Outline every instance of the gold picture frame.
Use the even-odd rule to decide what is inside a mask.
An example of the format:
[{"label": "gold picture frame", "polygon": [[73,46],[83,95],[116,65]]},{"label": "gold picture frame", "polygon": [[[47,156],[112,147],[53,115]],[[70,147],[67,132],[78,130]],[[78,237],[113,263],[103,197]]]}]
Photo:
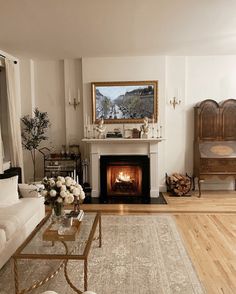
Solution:
[{"label": "gold picture frame", "polygon": [[142,123],[144,117],[148,117],[150,119],[154,119],[154,122],[157,122],[158,116],[158,81],[127,81],[121,82],[95,82],[91,83],[92,101],[92,107],[93,123],[97,123],[102,117],[105,123]]}]

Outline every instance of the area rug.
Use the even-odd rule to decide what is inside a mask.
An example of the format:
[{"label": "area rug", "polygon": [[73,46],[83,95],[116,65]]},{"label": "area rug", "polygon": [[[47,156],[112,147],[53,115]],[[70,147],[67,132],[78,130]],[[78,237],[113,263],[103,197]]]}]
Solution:
[{"label": "area rug", "polygon": [[[89,272],[88,288],[98,294],[174,294],[179,293],[184,294],[199,293],[205,293],[204,289],[199,280],[179,234],[172,216],[166,215],[104,215],[102,218],[102,227],[103,241],[102,248],[98,248],[98,241],[95,241],[89,257]],[[50,271],[52,263],[48,261],[24,261],[21,265],[21,273],[20,278],[24,286]],[[32,291],[31,293],[41,293],[46,290],[52,290],[56,291],[60,294],[69,294],[75,293],[67,284],[61,271],[55,278],[38,289]],[[13,275],[10,261],[0,271],[0,294],[9,294],[14,293]],[[69,268],[70,276],[73,276],[73,282],[81,289],[83,289],[83,275],[81,270],[83,266],[83,262],[71,262]]]}]

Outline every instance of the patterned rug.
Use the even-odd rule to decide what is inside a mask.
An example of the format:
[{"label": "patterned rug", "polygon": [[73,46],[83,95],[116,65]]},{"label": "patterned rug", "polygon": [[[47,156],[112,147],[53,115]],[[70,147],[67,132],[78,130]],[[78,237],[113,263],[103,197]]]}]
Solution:
[{"label": "patterned rug", "polygon": [[[102,218],[103,241],[102,248],[98,248],[98,241],[95,241],[89,257],[89,276],[88,285],[89,289],[99,294],[178,294],[205,293],[204,289],[199,281],[192,264],[187,254],[172,217],[168,215],[128,215],[122,216],[104,215]],[[29,282],[36,280],[50,271],[53,266],[51,261],[24,261],[21,265],[21,286],[27,286]],[[67,284],[63,275],[63,270],[56,277],[45,285],[31,292],[32,293],[41,293],[46,290],[52,290],[56,291],[60,294],[69,294],[75,293]],[[10,261],[0,271],[0,294],[14,294],[13,277]],[[69,268],[70,276],[74,276],[72,280],[81,290],[83,287],[82,262],[75,262],[71,262]]]}]

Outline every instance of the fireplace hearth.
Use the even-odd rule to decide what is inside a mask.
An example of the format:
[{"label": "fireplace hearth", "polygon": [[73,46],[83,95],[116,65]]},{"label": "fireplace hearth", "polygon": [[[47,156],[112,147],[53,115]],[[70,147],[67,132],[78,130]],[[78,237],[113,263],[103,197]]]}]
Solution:
[{"label": "fireplace hearth", "polygon": [[129,198],[139,198],[143,200],[141,201],[148,202],[150,199],[150,168],[149,157],[145,155],[106,155],[100,157],[100,185],[101,189],[100,194],[100,200],[104,203],[108,202],[112,198],[118,199]]}]

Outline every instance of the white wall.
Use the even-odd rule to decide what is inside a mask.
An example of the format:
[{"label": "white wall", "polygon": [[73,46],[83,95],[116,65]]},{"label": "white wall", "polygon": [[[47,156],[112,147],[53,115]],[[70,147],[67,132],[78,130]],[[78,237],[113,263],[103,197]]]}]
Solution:
[{"label": "white wall", "polygon": [[[65,72],[64,61],[45,61],[21,60],[20,65],[21,80],[22,112],[22,116],[27,114],[31,115],[35,107],[38,107],[40,111],[47,111],[51,125],[47,134],[49,138],[48,140],[41,143],[40,147],[46,147],[50,148],[52,152],[60,152],[62,148],[62,145],[79,144],[82,138],[82,132],[83,128],[82,123],[82,108],[81,106],[74,110],[73,106],[69,106],[68,101],[68,96],[66,96],[65,79],[69,72]],[[81,60],[72,60],[72,66],[73,76],[75,75],[77,82],[76,87],[74,83],[72,89],[77,88],[76,93],[78,93],[78,87],[81,87]],[[26,182],[32,178],[32,162],[30,156],[29,151],[25,150],[24,153],[25,172]],[[37,162],[36,177],[40,180],[43,176],[43,157],[39,152],[37,155]]]},{"label": "white wall", "polygon": [[[193,108],[196,103],[207,98],[214,99],[218,101],[230,98],[236,98],[236,56],[191,56],[187,57],[169,56],[144,56],[140,57],[118,57],[96,58],[82,58],[82,64],[80,60],[50,61],[21,61],[22,114],[28,113],[35,103],[42,111],[48,111],[52,124],[50,135],[52,144],[60,150],[60,146],[71,140],[77,140],[82,147],[81,141],[83,134],[83,121],[86,113],[92,118],[91,92],[90,83],[102,81],[119,81],[158,80],[159,84],[158,99],[159,116],[158,120],[160,124],[164,125],[164,136],[167,140],[159,144],[159,175],[161,190],[164,186],[165,171],[169,174],[175,172],[187,172],[192,175],[193,161]],[[72,106],[68,106],[68,83],[75,95],[79,86],[82,101],[75,112]],[[214,179],[205,187],[214,188],[232,188],[232,182],[227,180],[225,185]],[[169,100],[176,96],[182,103],[174,108],[169,104]],[[107,129],[116,127],[121,125],[107,125]],[[83,156],[88,156],[86,149]],[[27,171],[30,163],[25,166]],[[30,100],[32,104],[27,104]]]},{"label": "white wall", "polygon": [[[166,57],[166,98],[164,107],[165,107],[166,114],[165,127],[166,131],[165,138],[166,136],[165,153],[165,170],[169,176],[171,174],[174,172],[186,173],[185,159],[186,145],[185,138],[186,120],[185,116],[186,92],[186,57]],[[174,96],[177,101],[181,100],[180,104],[175,106],[175,109],[170,103],[170,99],[173,103]]]}]

